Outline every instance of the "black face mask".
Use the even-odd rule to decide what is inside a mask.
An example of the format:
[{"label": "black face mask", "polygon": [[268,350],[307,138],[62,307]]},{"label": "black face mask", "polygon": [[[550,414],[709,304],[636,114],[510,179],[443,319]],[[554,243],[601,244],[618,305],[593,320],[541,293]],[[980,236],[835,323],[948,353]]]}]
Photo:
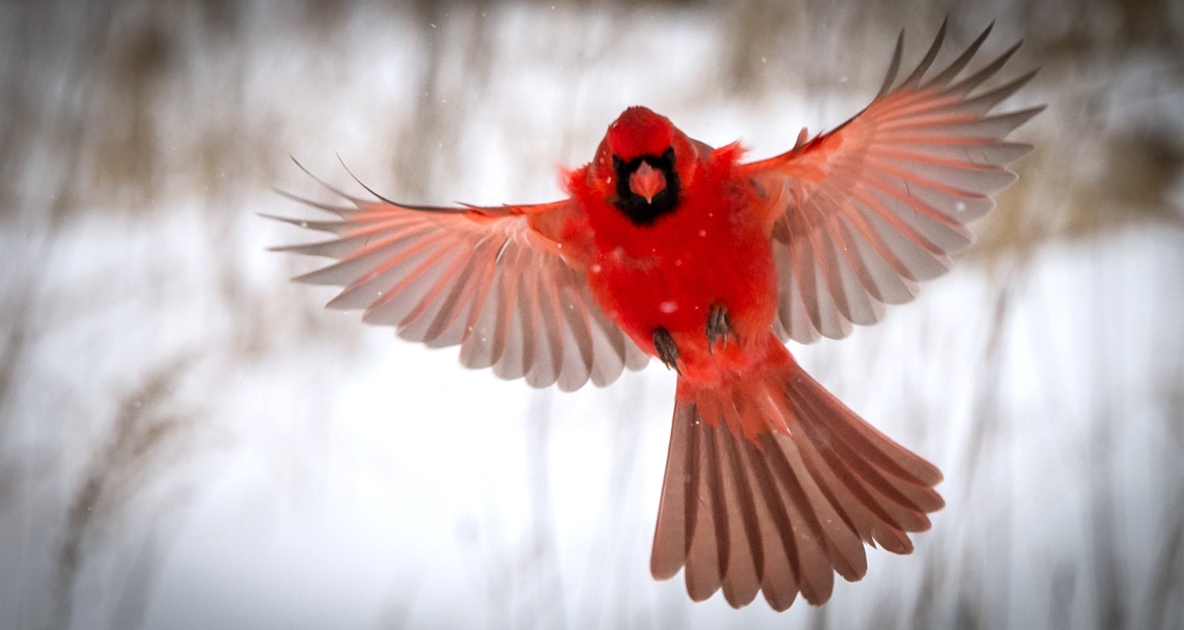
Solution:
[{"label": "black face mask", "polygon": [[[680,182],[674,167],[675,157],[673,147],[669,147],[661,156],[642,155],[626,163],[614,154],[613,161],[616,181],[616,198],[613,204],[636,226],[650,226],[661,216],[677,209],[679,204]],[[630,187],[630,178],[644,161],[653,168],[663,173],[666,185],[648,203],[644,197],[633,192]]]}]

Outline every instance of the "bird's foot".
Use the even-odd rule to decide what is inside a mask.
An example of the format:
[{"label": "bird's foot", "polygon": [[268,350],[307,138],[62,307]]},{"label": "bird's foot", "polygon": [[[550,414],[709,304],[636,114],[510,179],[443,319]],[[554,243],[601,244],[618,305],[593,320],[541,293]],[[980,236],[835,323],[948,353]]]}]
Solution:
[{"label": "bird's foot", "polygon": [[714,304],[711,309],[706,326],[706,334],[708,341],[708,351],[710,355],[716,340],[722,338],[724,349],[727,347],[728,336],[731,332],[730,318],[727,309],[719,304]]},{"label": "bird's foot", "polygon": [[682,374],[677,365],[679,358],[679,353],[669,332],[664,328],[659,327],[655,330],[653,335],[654,345],[658,357],[668,369],[673,369],[680,374]]}]

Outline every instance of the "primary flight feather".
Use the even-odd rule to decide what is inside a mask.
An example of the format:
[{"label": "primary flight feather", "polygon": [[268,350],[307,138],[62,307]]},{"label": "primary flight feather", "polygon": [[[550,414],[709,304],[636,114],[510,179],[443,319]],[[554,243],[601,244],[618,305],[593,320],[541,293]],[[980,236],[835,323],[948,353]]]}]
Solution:
[{"label": "primary flight feather", "polygon": [[897,86],[900,40],[882,90],[866,109],[834,130],[809,139],[804,130],[792,151],[746,164],[738,143],[716,149],[688,137],[665,118],[643,107],[630,107],[611,123],[591,162],[566,174],[567,199],[548,204],[445,208],[345,197],[348,207],[305,202],[338,215],[333,221],[285,221],[336,235],[329,241],[278,248],[338,261],[297,280],[345,287],[328,307],[364,310],[364,322],[395,326],[399,336],[435,347],[459,345],[463,365],[570,391],[585,384],[608,385],[626,369],[641,369],[652,356],[679,372],[669,453],[651,560],[653,577],[667,580],[683,570],[691,599],[702,601],[721,589],[731,606],[745,606],[761,592],[775,610],[788,609],[799,593],[812,605],[829,600],[835,572],[853,582],[867,573],[864,543],[907,554],[914,548],[907,534],[929,529],[928,514],[944,506],[934,487],[943,478],[938,469],[873,428],[800,369],[782,342],[841,337],[880,318],[885,305],[910,301],[920,283],[948,269],[949,253],[971,242],[965,224],[993,208],[992,196],[1017,178],[1004,167],[1032,148],[1003,138],[1043,108],[991,114],[991,109],[1032,79],[1033,71],[988,91],[974,92],[1003,66],[1018,44],[975,73],[959,78],[989,33],[990,27],[944,70],[925,78],[944,40],[945,25],[919,67]]}]

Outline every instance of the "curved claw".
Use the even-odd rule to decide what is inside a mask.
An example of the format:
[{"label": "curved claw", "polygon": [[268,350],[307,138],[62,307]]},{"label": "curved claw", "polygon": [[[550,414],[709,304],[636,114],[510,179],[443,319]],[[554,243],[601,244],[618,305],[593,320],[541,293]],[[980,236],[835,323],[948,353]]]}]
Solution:
[{"label": "curved claw", "polygon": [[659,327],[654,332],[653,336],[655,349],[658,357],[668,369],[673,369],[681,375],[681,371],[678,367],[679,353],[673,339],[668,331],[664,328]]},{"label": "curved claw", "polygon": [[718,304],[714,304],[711,309],[706,326],[706,334],[708,341],[708,353],[711,355],[716,339],[722,338],[723,342],[723,346],[726,350],[728,340],[728,336],[731,332],[730,319],[726,308]]}]

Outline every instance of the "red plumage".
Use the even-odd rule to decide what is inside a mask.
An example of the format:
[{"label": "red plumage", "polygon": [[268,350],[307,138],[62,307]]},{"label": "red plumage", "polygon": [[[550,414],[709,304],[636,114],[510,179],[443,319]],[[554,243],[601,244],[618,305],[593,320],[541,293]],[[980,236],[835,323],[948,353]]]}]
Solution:
[{"label": "red plumage", "polygon": [[804,130],[793,150],[766,160],[744,164],[738,143],[714,149],[685,135],[666,119],[643,107],[630,107],[611,125],[592,162],[567,174],[568,200],[529,206],[438,208],[348,198],[351,208],[311,204],[338,214],[337,221],[284,220],[337,235],[327,242],[280,248],[339,260],[299,280],[346,287],[328,306],[365,309],[364,321],[396,326],[399,336],[437,346],[459,344],[464,365],[493,368],[499,376],[572,390],[590,380],[601,386],[656,356],[679,373],[670,448],[651,562],[654,577],[666,580],[684,569],[689,595],[698,602],[722,588],[729,604],[743,607],[761,591],[774,609],[785,610],[800,592],[813,605],[828,601],[835,574],[858,581],[867,571],[864,542],[905,554],[913,549],[907,533],[929,529],[928,513],[941,508],[939,470],[868,425],[799,368],[781,341],[846,336],[854,324],[874,324],[886,305],[912,299],[918,283],[946,270],[950,252],[970,242],[965,224],[993,207],[991,196],[1016,179],[1005,167],[1032,148],[1003,138],[1042,108],[992,115],[989,110],[1028,82],[1033,72],[983,93],[971,93],[999,70],[1019,44],[976,73],[956,81],[991,29],[935,77],[923,80],[944,39],[945,26],[918,69],[893,89],[901,44],[880,94],[865,110],[835,130],[808,141]]}]

